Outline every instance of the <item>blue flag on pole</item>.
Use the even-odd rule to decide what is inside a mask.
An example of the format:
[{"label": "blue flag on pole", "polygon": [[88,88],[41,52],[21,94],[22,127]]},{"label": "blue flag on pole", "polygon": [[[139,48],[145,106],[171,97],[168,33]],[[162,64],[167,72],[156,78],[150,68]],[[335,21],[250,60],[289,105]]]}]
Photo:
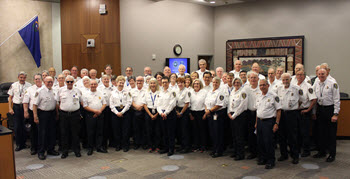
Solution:
[{"label": "blue flag on pole", "polygon": [[39,29],[39,25],[38,16],[37,16],[27,25],[22,29],[18,31],[24,42],[26,44],[34,59],[38,68],[40,67],[41,63],[41,55],[40,46]]}]

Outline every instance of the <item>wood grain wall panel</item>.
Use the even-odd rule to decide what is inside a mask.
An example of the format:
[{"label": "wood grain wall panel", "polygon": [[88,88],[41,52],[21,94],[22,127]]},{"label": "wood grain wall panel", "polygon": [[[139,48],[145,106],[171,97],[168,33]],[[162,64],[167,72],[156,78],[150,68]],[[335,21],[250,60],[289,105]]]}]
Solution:
[{"label": "wood grain wall panel", "polygon": [[[79,69],[84,68],[92,69],[93,68],[98,71],[98,76],[100,76],[103,71],[106,64],[111,64],[113,68],[113,74],[117,75],[121,74],[120,39],[120,31],[119,0],[61,0],[61,14],[62,48],[62,65],[63,69],[70,69],[73,65],[77,65]],[[94,38],[96,35],[95,44],[95,48],[86,48],[86,38]],[[100,4],[106,4],[107,11],[108,13],[104,15],[99,15],[99,8]]]}]

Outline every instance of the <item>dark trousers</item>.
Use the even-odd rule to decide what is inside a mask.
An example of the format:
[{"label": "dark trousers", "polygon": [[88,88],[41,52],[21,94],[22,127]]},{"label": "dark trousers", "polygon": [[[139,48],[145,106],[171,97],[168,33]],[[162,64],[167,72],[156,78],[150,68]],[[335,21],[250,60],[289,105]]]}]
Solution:
[{"label": "dark trousers", "polygon": [[248,144],[249,150],[251,154],[256,155],[257,153],[257,137],[255,133],[254,134],[255,130],[256,116],[256,111],[252,111],[248,110],[247,112],[248,112],[247,128]]},{"label": "dark trousers", "polygon": [[79,134],[80,132],[80,119],[81,119],[79,110],[72,112],[59,111],[60,123],[61,144],[63,154],[64,153],[68,153],[69,148],[71,147],[74,152],[79,152],[80,150]]},{"label": "dark trousers", "polygon": [[132,124],[133,123],[134,142],[134,144],[139,145],[144,145],[145,143],[145,111],[143,110],[140,111],[134,110],[133,120]]},{"label": "dark trousers", "polygon": [[[190,149],[191,147],[191,141],[190,124],[189,109],[187,109],[182,115],[179,119],[178,117],[177,120],[178,120],[180,125],[178,127],[181,131],[181,148],[184,149]],[[177,111],[181,112],[183,108],[179,107],[178,106]]]},{"label": "dark trousers", "polygon": [[106,149],[108,145],[111,146],[115,147],[115,142],[113,138],[112,125],[111,118],[112,120],[112,114],[111,110],[108,105],[104,110],[103,113],[104,113],[103,126],[103,145]]},{"label": "dark trousers", "polygon": [[31,151],[37,151],[38,149],[38,127],[36,123],[34,122],[33,111],[29,109],[28,108],[29,118],[30,119],[28,119],[31,126],[30,133],[31,147]]},{"label": "dark trousers", "polygon": [[274,118],[270,118],[268,119],[263,119],[265,120],[258,119],[257,122],[257,140],[259,151],[259,159],[265,161],[270,164],[274,164],[275,162],[275,155],[274,142],[274,138],[273,127],[275,123],[275,119]]},{"label": "dark trousers", "polygon": [[[146,142],[149,147],[153,149],[160,148],[161,138],[160,123],[160,119],[159,115],[156,119],[152,120],[150,116],[146,113],[145,114],[145,118],[146,136]],[[157,113],[152,113],[152,109],[149,109],[149,110],[153,115]]]},{"label": "dark trousers", "polygon": [[44,154],[46,150],[47,151],[53,151],[56,143],[56,121],[55,110],[51,111],[43,111],[38,109],[38,116],[39,120],[38,129],[38,154]]},{"label": "dark trousers", "polygon": [[227,112],[227,108],[226,108],[222,110],[225,110],[225,115],[226,113],[224,121],[224,142],[225,148],[230,147],[228,146],[233,145],[232,131],[231,126],[231,119],[228,117]]},{"label": "dark trousers", "polygon": [[300,117],[300,114],[298,110],[283,111],[282,109],[281,115],[281,119],[279,125],[278,135],[280,147],[280,152],[282,156],[288,156],[287,144],[289,146],[290,150],[291,157],[294,159],[299,158],[299,154],[297,146],[298,126],[298,121]]},{"label": "dark trousers", "polygon": [[25,146],[26,138],[26,133],[24,121],[24,113],[23,104],[13,104],[13,108],[14,114],[13,118],[14,120],[14,132],[16,141],[16,145],[21,147],[24,146]]},{"label": "dark trousers", "polygon": [[[209,126],[209,132],[212,139],[213,145],[213,152],[217,153],[222,154],[224,150],[224,125],[225,115],[227,115],[227,113],[223,109],[212,113],[211,113],[209,117],[207,117]],[[215,113],[217,115],[217,119],[215,121],[214,118]]]},{"label": "dark trousers", "polygon": [[191,111],[192,116],[194,117],[193,124],[193,129],[194,143],[195,147],[203,149],[207,149],[208,123],[207,119],[203,120],[204,110],[202,111]]},{"label": "dark trousers", "polygon": [[103,112],[100,116],[94,117],[94,113],[87,111],[86,112],[86,126],[88,143],[88,147],[92,150],[95,146],[98,149],[102,147],[103,137],[103,126],[104,120],[103,122],[104,116]]},{"label": "dark trousers", "polygon": [[80,134],[80,139],[83,145],[83,147],[86,147],[87,145],[87,138],[86,123],[86,112],[82,106],[81,104],[80,111],[82,118],[80,121],[80,131],[79,136]]},{"label": "dark trousers", "polygon": [[328,106],[319,106],[318,104],[317,109],[318,130],[319,151],[321,153],[326,153],[326,150],[328,150],[330,155],[332,156],[336,156],[336,140],[337,126],[337,122],[332,122],[331,119],[334,113],[334,105]]},{"label": "dark trousers", "polygon": [[168,114],[166,119],[163,120],[160,116],[162,132],[162,135],[164,148],[170,151],[174,151],[175,145],[176,126],[176,114],[175,109]]},{"label": "dark trousers", "polygon": [[298,146],[299,144],[299,151],[301,151],[300,149],[303,148],[303,150],[305,153],[309,153],[310,151],[310,127],[312,111],[311,111],[307,113],[301,114],[301,110],[299,110],[300,116],[298,123],[299,125],[298,130],[299,128],[299,135],[298,142],[299,140]]},{"label": "dark trousers", "polygon": [[245,141],[244,137],[246,133],[247,127],[246,129],[247,123],[247,113],[246,111],[242,113],[233,120],[229,121],[231,122],[232,135],[234,147],[235,154],[239,156],[243,156],[245,155],[244,153]]},{"label": "dark trousers", "polygon": [[[119,117],[115,114],[113,112],[112,117],[112,122],[113,136],[115,140],[116,144],[116,148],[117,147],[129,148],[130,142],[130,138],[129,140],[130,134],[129,132],[130,128],[130,122],[128,114],[130,112],[127,112],[123,114],[123,117]],[[117,108],[119,112],[120,111],[123,109]]]}]

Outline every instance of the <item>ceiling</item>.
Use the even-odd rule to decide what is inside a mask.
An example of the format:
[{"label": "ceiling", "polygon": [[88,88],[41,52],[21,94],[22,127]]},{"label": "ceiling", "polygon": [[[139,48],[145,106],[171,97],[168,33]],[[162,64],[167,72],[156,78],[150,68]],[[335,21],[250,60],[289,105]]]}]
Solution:
[{"label": "ceiling", "polygon": [[[216,7],[216,6],[220,6],[232,4],[242,3],[247,2],[256,1],[258,0],[172,0],[174,1],[178,1],[192,3],[204,5]],[[154,0],[157,1],[163,1],[161,0]],[[216,2],[214,3],[209,3],[211,2]]]}]

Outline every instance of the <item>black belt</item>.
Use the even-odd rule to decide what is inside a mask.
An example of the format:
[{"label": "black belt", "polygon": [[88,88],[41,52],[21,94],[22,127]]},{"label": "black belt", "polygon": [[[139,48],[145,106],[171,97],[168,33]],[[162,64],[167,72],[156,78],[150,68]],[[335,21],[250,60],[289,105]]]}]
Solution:
[{"label": "black belt", "polygon": [[329,108],[334,107],[334,105],[330,105],[324,106],[326,105],[319,105],[318,103],[318,107],[321,108]]},{"label": "black belt", "polygon": [[36,110],[39,112],[54,112],[55,110],[56,109],[48,111],[47,111],[39,109]]},{"label": "black belt", "polygon": [[122,111],[124,108],[125,107],[120,108],[122,107],[115,107],[118,111]]},{"label": "black belt", "polygon": [[260,120],[264,121],[269,120],[273,120],[275,118],[273,117],[271,118],[257,118]]},{"label": "black belt", "polygon": [[12,105],[19,106],[23,106],[22,102],[21,104],[12,103],[14,104]]},{"label": "black belt", "polygon": [[70,112],[68,112],[61,110],[59,111],[62,112],[64,114],[71,115],[77,112],[79,112],[79,108],[78,110]]}]

